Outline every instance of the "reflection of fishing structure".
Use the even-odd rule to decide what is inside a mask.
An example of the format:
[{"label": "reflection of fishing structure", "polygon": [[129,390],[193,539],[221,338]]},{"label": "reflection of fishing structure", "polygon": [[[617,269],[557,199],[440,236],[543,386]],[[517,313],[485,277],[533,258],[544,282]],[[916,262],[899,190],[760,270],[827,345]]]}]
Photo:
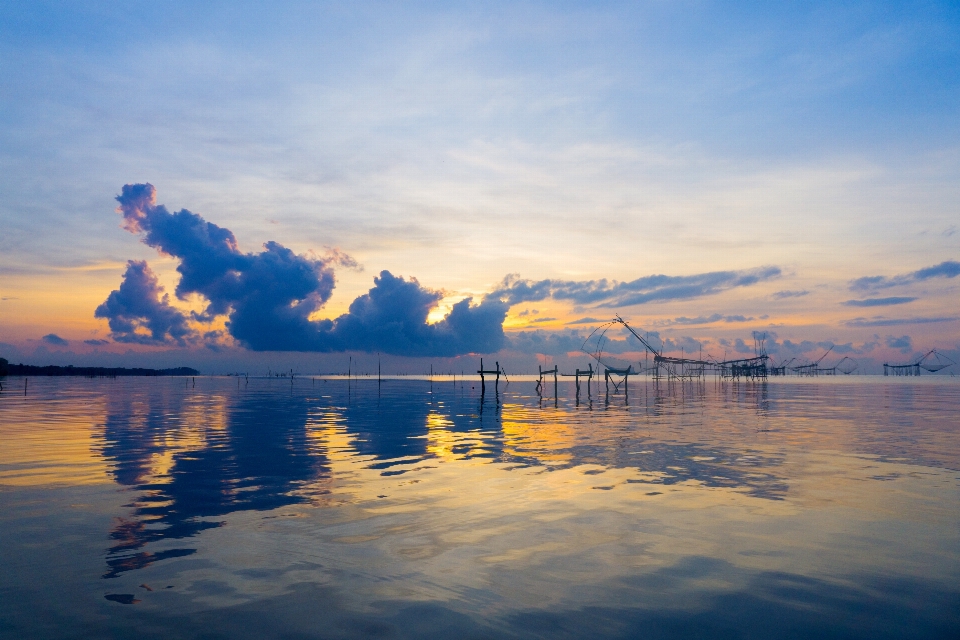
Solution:
[{"label": "reflection of fishing structure", "polygon": [[934,373],[953,365],[956,363],[934,349],[928,352],[915,362],[907,364],[893,365],[884,363],[884,376],[919,376],[922,369],[923,370]]}]

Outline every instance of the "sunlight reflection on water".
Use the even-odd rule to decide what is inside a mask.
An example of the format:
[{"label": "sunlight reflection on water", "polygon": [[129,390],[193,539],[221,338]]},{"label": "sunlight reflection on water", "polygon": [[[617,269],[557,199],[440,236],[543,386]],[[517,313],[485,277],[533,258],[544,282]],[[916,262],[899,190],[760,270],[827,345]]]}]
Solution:
[{"label": "sunlight reflection on water", "polygon": [[31,379],[29,395],[0,394],[0,525],[3,530],[0,634],[66,636],[69,629],[143,637],[146,629],[163,629],[162,637],[193,637],[213,625],[229,636],[505,636],[768,635],[773,620],[784,637],[819,637],[832,628],[852,637],[955,637],[960,627],[960,385],[948,379],[901,380],[782,381],[760,384],[658,385],[632,382],[628,395],[574,397],[573,384],[560,384],[560,398],[539,397],[532,382],[514,382],[482,397],[472,382],[299,380],[199,378],[195,388],[178,379]]}]

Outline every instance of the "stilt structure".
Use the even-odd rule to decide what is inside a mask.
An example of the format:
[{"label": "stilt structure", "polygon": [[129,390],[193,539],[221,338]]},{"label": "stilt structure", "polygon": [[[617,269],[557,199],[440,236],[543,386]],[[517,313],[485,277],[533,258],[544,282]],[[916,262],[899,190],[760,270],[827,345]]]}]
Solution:
[{"label": "stilt structure", "polygon": [[574,377],[575,379],[576,394],[579,396],[581,390],[580,381],[580,377],[586,377],[588,385],[588,394],[589,392],[589,384],[595,372],[592,368],[592,364],[588,363],[588,369],[584,370],[576,369],[574,374],[558,374],[563,377]]},{"label": "stilt structure", "polygon": [[482,358],[480,359],[480,368],[477,373],[481,376],[481,390],[482,396],[485,392],[485,375],[496,375],[495,386],[495,390],[498,394],[498,386],[500,374],[499,362],[496,362],[496,370],[484,370]]},{"label": "stilt structure", "polygon": [[557,397],[558,393],[558,367],[557,365],[552,369],[545,370],[538,364],[539,376],[537,387],[537,392],[542,395],[544,379],[546,375],[553,375],[554,381],[554,397]]},{"label": "stilt structure", "polygon": [[819,365],[833,349],[832,345],[819,359],[812,363],[794,366],[790,369],[800,376],[817,376],[822,374],[827,375],[824,370],[819,368]]},{"label": "stilt structure", "polygon": [[628,392],[628,379],[630,375],[637,375],[631,365],[624,369],[619,369],[608,367],[604,371],[606,392],[609,394],[609,388],[611,383],[613,383],[614,389],[614,393],[617,393],[622,385],[626,395]]},{"label": "stilt structure", "polygon": [[914,363],[897,365],[891,365],[884,362],[884,376],[919,376],[922,369],[932,373],[940,371],[956,363],[934,349],[928,352],[922,357]]}]

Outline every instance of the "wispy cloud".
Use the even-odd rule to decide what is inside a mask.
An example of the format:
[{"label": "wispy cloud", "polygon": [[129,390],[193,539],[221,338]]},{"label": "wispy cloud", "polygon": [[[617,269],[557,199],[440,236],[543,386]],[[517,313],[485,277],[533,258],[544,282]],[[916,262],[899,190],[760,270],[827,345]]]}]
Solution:
[{"label": "wispy cloud", "polygon": [[841,303],[846,306],[861,307],[866,307],[887,306],[905,304],[917,300],[917,297],[887,297],[883,298],[875,298],[856,300],[848,300]]},{"label": "wispy cloud", "polygon": [[748,286],[777,278],[781,275],[781,270],[773,265],[749,270],[735,271],[721,271],[685,276],[649,275],[629,282],[609,281],[605,279],[584,281],[568,281],[548,279],[537,281],[522,279],[516,276],[508,276],[490,296],[503,300],[509,305],[552,299],[582,305],[591,304],[597,307],[622,307],[657,302],[695,298],[717,294],[730,289]]},{"label": "wispy cloud", "polygon": [[960,262],[954,261],[945,261],[940,264],[918,270],[910,273],[893,276],[868,276],[859,278],[850,282],[850,291],[869,291],[912,284],[935,278],[953,278],[960,275]]},{"label": "wispy cloud", "polygon": [[880,316],[876,316],[872,318],[856,318],[848,321],[844,324],[851,327],[875,327],[938,323],[960,320],[960,317],[955,316],[949,317],[927,317],[905,318],[887,318]]},{"label": "wispy cloud", "polygon": [[771,297],[778,299],[782,299],[806,296],[810,293],[808,290],[784,290],[773,293]]},{"label": "wispy cloud", "polygon": [[43,336],[41,339],[45,343],[56,346],[67,346],[70,342],[66,340],[55,334],[51,333]]},{"label": "wispy cloud", "polygon": [[717,313],[707,316],[687,317],[683,316],[671,319],[659,321],[652,323],[655,326],[688,325],[702,325],[720,322],[733,323],[739,323],[752,321],[756,318],[742,315],[725,315]]},{"label": "wispy cloud", "polygon": [[571,321],[566,323],[567,325],[586,324],[598,324],[603,323],[609,321],[591,317],[583,317],[576,320]]}]

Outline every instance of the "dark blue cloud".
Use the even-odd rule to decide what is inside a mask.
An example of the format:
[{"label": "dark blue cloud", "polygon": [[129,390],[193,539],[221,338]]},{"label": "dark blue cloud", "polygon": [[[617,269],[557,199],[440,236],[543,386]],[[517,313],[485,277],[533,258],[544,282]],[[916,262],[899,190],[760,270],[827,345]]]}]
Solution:
[{"label": "dark blue cloud", "polygon": [[[504,340],[502,325],[508,306],[495,297],[487,297],[475,306],[469,298],[454,305],[448,315],[438,323],[428,324],[427,316],[444,295],[384,270],[375,280],[375,286],[352,302],[348,312],[335,320],[313,320],[309,318],[327,302],[336,286],[332,264],[356,268],[356,262],[338,251],[326,259],[297,254],[275,242],[266,242],[261,253],[241,253],[233,233],[185,209],[173,214],[157,202],[152,184],[125,185],[118,199],[126,230],[142,234],[142,242],[180,260],[180,279],[175,292],[180,300],[197,293],[208,302],[203,312],[192,316],[197,323],[206,323],[226,314],[227,332],[246,347],[258,351],[374,351],[407,356],[452,356],[474,352],[484,353],[499,350]],[[162,310],[165,318],[186,319],[159,297],[159,289],[141,286],[137,292],[125,281],[97,311],[98,317],[110,318],[114,338],[123,341],[163,342],[167,335],[181,343],[190,334],[184,325],[180,336],[172,332],[173,325],[158,324],[155,332],[149,321]],[[150,329],[148,337],[137,327]]]},{"label": "dark blue cloud", "polygon": [[[587,337],[576,330],[560,331],[554,332],[538,329],[530,331],[523,331],[511,334],[507,347],[525,354],[540,354],[559,355],[572,352],[579,352]],[[614,352],[618,353],[623,351],[619,348],[625,345],[625,341],[611,340],[604,343],[610,347],[604,350],[609,353]],[[596,345],[587,345],[588,350]]]},{"label": "dark blue cloud", "polygon": [[85,344],[93,346],[103,346],[109,344],[109,340],[99,339],[88,339],[83,341]]},{"label": "dark blue cloud", "polygon": [[111,337],[118,342],[144,344],[176,344],[183,346],[195,339],[195,333],[189,326],[185,315],[169,304],[169,296],[164,292],[157,278],[145,261],[129,261],[119,289],[111,292],[106,300],[95,311],[95,317],[107,319],[111,332]]},{"label": "dark blue cloud", "polygon": [[51,334],[44,335],[41,339],[45,343],[56,346],[67,346],[69,342],[55,334],[51,333]]},{"label": "dark blue cloud", "polygon": [[500,287],[489,295],[502,299],[511,305],[526,302],[535,302],[550,298],[582,305],[592,304],[598,307],[621,307],[656,302],[693,298],[716,294],[737,287],[747,286],[779,277],[782,270],[773,266],[743,271],[722,271],[686,276],[650,275],[628,282],[602,280],[580,281],[547,280],[533,281],[511,276],[505,278]]},{"label": "dark blue cloud", "polygon": [[917,297],[887,297],[885,298],[873,298],[858,300],[848,300],[841,303],[846,306],[865,307],[886,306],[904,304],[917,300]]},{"label": "dark blue cloud", "polygon": [[889,347],[898,349],[903,353],[910,353],[913,349],[912,340],[910,336],[905,335],[898,338],[889,335],[886,339],[886,345]]},{"label": "dark blue cloud", "polygon": [[851,291],[868,291],[912,284],[935,278],[953,278],[960,275],[960,262],[952,261],[946,261],[939,264],[909,273],[890,277],[884,276],[866,276],[851,281],[850,286]]},{"label": "dark blue cloud", "polygon": [[415,279],[406,280],[383,270],[369,292],[357,298],[349,307],[349,312],[322,326],[314,342],[316,350],[350,350],[380,351],[397,355],[418,356],[452,356],[467,353],[487,353],[499,350],[504,344],[502,325],[508,309],[507,305],[494,298],[487,297],[478,305],[471,305],[472,299],[466,299],[454,304],[449,314],[438,323],[427,324],[427,316],[442,297],[442,293],[422,287]]}]

